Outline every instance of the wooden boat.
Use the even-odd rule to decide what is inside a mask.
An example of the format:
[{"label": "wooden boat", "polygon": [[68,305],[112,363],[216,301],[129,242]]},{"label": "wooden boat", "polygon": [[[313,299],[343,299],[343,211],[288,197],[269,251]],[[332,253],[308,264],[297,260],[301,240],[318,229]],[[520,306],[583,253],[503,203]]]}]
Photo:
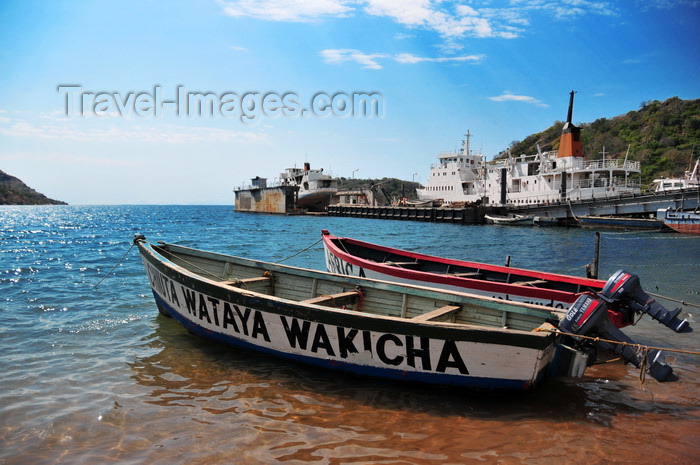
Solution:
[{"label": "wooden boat", "polygon": [[133,240],[138,246],[159,311],[181,323],[190,332],[212,340],[324,368],[389,379],[490,390],[530,390],[550,375],[581,376],[585,369],[588,355],[559,343],[559,335],[537,330],[552,328],[567,313],[562,310],[450,291],[359,278],[303,269],[207,252],[171,244],[150,244],[140,235]]},{"label": "wooden boat", "polygon": [[700,206],[693,211],[678,211],[666,210],[663,219],[665,225],[680,233],[689,234],[700,234]]},{"label": "wooden boat", "polygon": [[327,271],[336,273],[411,284],[432,286],[444,289],[457,290],[505,300],[531,303],[564,309],[574,302],[580,293],[587,291],[600,292],[603,288],[606,281],[580,277],[439,257],[387,247],[350,238],[333,236],[326,229],[322,233]]},{"label": "wooden boat", "polygon": [[[668,310],[642,290],[638,276],[620,269],[606,281],[442,258],[385,247],[352,239],[332,236],[327,230],[322,230],[327,269],[337,274],[376,278],[402,283],[416,283],[440,289],[464,290],[476,295],[492,296],[502,301],[518,301],[544,303],[551,307],[568,308],[568,312],[558,327],[566,333],[591,335],[597,338],[625,342],[622,346],[609,345],[596,339],[587,343],[592,353],[611,350],[639,368],[648,367],[650,375],[661,382],[671,378],[672,368],[661,361],[660,351],[648,351],[648,359],[645,363],[638,351],[630,350],[630,345],[635,343],[619,329],[635,322],[641,315],[645,314],[677,333],[692,332],[688,320],[680,318],[681,308]],[[586,343],[570,343],[580,350],[585,350]]]},{"label": "wooden boat", "polygon": [[504,216],[500,215],[491,215],[487,214],[484,215],[486,222],[490,224],[503,225],[533,225],[534,216],[529,216],[517,214],[509,214]]}]

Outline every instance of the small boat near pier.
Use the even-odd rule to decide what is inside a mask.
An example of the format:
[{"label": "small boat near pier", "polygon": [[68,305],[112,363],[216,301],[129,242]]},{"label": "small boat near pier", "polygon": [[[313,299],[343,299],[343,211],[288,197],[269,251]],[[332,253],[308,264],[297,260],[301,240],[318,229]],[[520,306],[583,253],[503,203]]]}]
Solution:
[{"label": "small boat near pier", "polygon": [[597,216],[591,215],[582,215],[575,218],[577,226],[592,228],[614,229],[633,230],[661,231],[665,229],[664,222],[655,218],[645,218],[627,217],[608,215]]},{"label": "small boat near pier", "polygon": [[501,225],[534,225],[534,218],[533,216],[511,213],[506,215],[485,214],[484,216],[486,223],[490,224]]}]

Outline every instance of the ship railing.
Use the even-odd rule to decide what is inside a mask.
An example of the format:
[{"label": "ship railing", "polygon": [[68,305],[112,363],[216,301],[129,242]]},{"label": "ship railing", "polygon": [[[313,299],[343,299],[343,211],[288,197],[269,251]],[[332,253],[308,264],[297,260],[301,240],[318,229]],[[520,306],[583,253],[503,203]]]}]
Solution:
[{"label": "ship railing", "polygon": [[528,195],[528,198],[518,199],[509,199],[506,204],[516,206],[545,206],[554,203],[571,200],[574,201],[583,201],[597,199],[610,199],[639,193],[639,189],[635,189],[630,186],[620,186],[613,190],[602,192],[589,189],[584,189],[574,188],[570,190],[564,198],[557,191],[547,193]]},{"label": "ship railing", "polygon": [[613,177],[612,182],[607,178],[588,179],[575,182],[571,187],[580,189],[587,188],[614,187],[625,188],[629,188],[633,189],[637,188],[641,188],[641,183],[639,179],[633,178],[629,178],[625,179],[620,177]]},{"label": "ship railing", "polygon": [[602,159],[598,160],[590,160],[584,161],[584,165],[583,165],[585,169],[616,169],[639,170],[641,166],[641,162],[637,161],[618,159]]},{"label": "ship railing", "polygon": [[264,188],[278,187],[287,185],[291,185],[291,181],[284,179],[273,178],[275,180],[268,180],[264,186],[258,185],[253,185],[252,183],[244,184],[239,186],[235,186],[233,189],[234,191],[241,190],[248,190]]},{"label": "ship railing", "polygon": [[[613,176],[611,183],[608,177],[592,179],[578,180],[574,182],[569,181],[568,188],[571,189],[585,189],[595,187],[603,187],[636,188],[641,188],[641,181],[637,178],[628,177],[627,179],[621,177]],[[521,185],[517,184],[513,184],[507,188],[507,193],[514,193],[527,192],[527,190],[521,188]],[[552,189],[561,189],[562,186],[560,181],[547,184]],[[539,196],[536,191],[531,193],[533,197]],[[550,194],[542,194],[546,196]]]},{"label": "ship railing", "polygon": [[[626,195],[641,192],[641,182],[637,179],[625,178],[614,177],[611,184],[608,179],[604,178],[593,180],[583,180],[569,183],[566,199],[573,200],[587,200],[597,198],[612,198],[619,195]],[[561,200],[561,182],[549,183],[549,187],[554,190],[540,193],[536,192],[529,192],[526,199],[510,199],[508,203],[519,205],[540,205],[555,201]],[[509,186],[507,190],[508,194],[515,194],[525,192],[525,190],[521,190],[519,186]],[[591,188],[607,188],[605,192]]]}]

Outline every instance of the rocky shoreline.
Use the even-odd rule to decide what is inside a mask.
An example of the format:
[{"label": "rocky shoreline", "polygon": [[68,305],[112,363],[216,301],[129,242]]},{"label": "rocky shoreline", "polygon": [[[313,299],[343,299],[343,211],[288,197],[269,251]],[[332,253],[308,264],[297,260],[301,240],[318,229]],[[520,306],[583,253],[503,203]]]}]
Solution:
[{"label": "rocky shoreline", "polygon": [[26,184],[19,179],[0,170],[0,205],[68,205],[65,202],[49,198],[26,185]]}]

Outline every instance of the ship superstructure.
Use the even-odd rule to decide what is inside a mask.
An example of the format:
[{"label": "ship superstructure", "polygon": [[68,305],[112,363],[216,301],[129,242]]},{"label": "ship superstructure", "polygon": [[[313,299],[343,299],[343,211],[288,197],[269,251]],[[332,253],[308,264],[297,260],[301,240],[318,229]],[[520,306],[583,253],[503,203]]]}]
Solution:
[{"label": "ship superstructure", "polygon": [[324,173],[322,169],[311,169],[309,163],[305,162],[303,168],[287,168],[279,177],[279,185],[284,186],[298,186],[298,190],[296,204],[298,208],[305,209],[309,211],[318,212],[325,211],[331,200],[338,190],[338,181],[331,176]]},{"label": "ship superstructure", "polygon": [[471,153],[469,140],[472,134],[467,132],[463,145],[457,152],[438,154],[439,163],[432,164],[426,185],[416,191],[420,200],[441,200],[446,204],[461,202],[491,205],[528,205],[570,200],[579,200],[640,193],[640,163],[634,160],[605,158],[596,160],[584,160],[580,137],[580,128],[572,123],[574,91],[571,91],[567,119],[562,131],[558,151],[541,152],[531,155],[509,156],[505,158],[486,162],[483,155]]}]

